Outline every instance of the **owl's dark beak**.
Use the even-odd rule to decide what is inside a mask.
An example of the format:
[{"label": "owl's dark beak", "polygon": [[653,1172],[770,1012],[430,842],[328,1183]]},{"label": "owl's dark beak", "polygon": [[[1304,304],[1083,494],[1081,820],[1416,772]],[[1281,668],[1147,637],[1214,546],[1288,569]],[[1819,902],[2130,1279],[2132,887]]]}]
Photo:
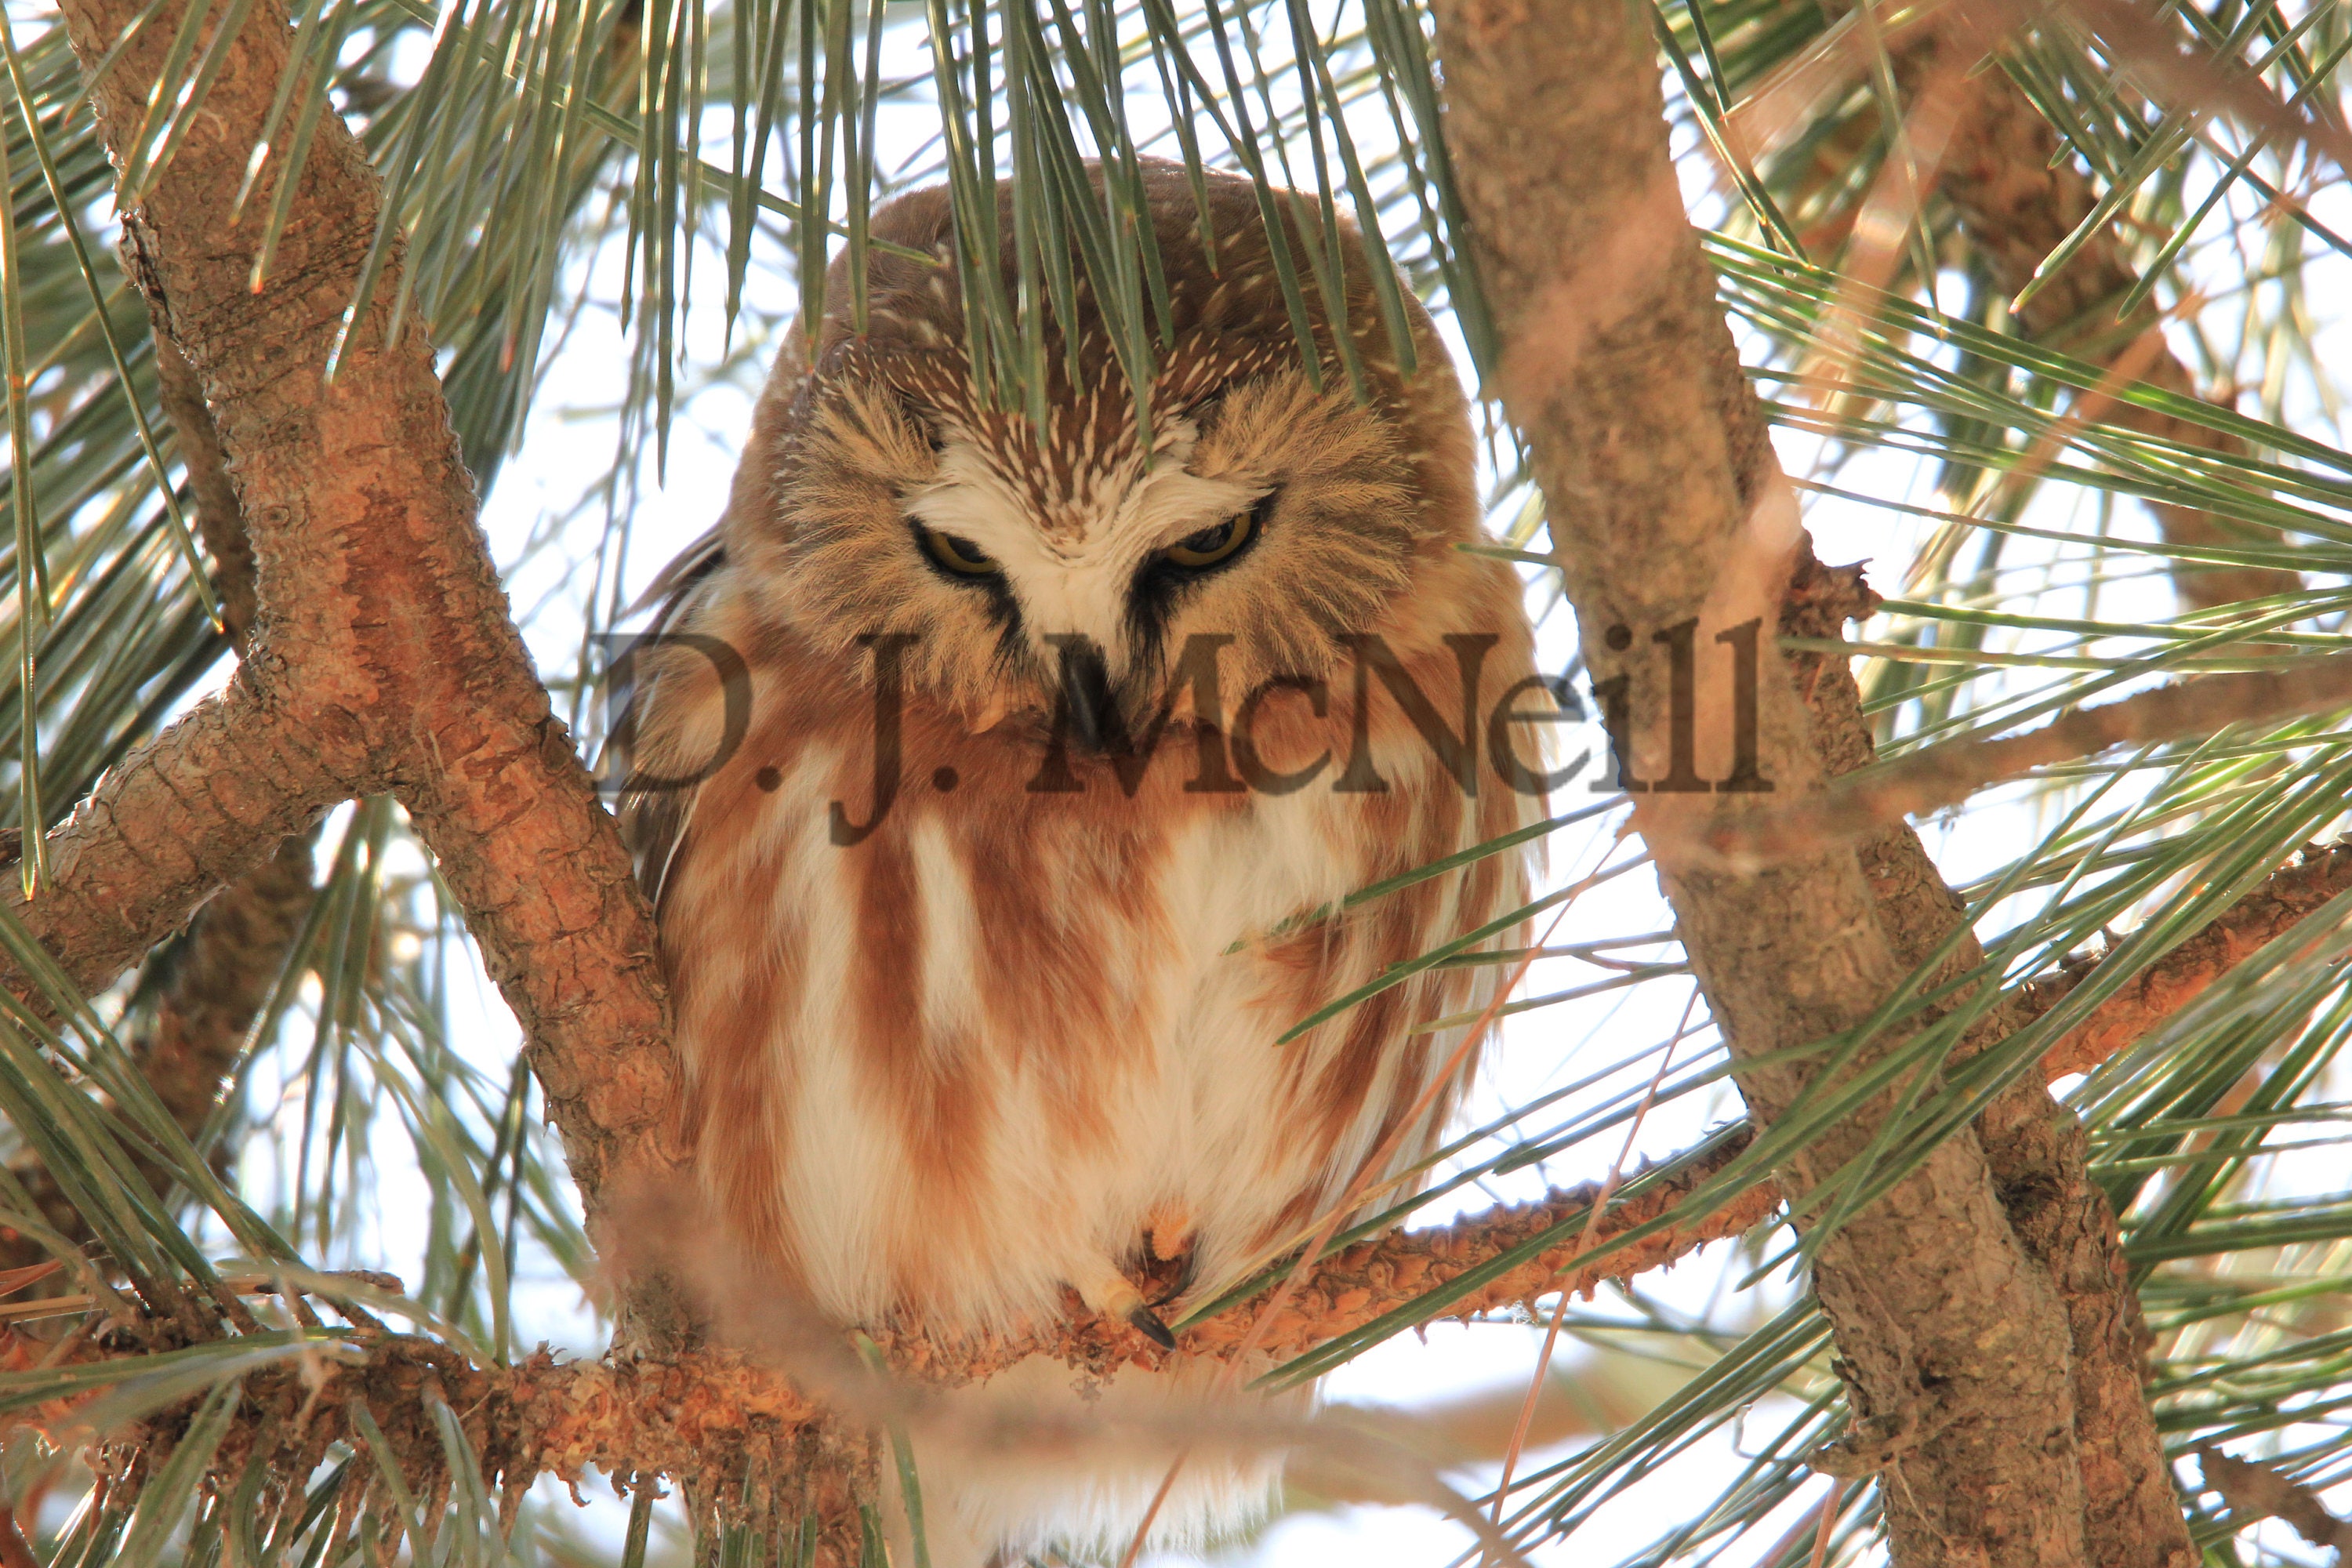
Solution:
[{"label": "owl's dark beak", "polygon": [[1067,719],[1066,734],[1085,751],[1098,752],[1125,737],[1125,729],[1102,653],[1090,640],[1073,637],[1060,647],[1060,663],[1063,710]]}]

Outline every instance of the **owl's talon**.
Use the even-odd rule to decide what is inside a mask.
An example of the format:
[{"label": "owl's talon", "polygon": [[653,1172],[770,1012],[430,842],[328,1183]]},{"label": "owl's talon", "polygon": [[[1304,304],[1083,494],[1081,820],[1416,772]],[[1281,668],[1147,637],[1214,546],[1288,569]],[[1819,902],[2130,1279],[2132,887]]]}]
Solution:
[{"label": "owl's talon", "polygon": [[1200,1268],[1200,1255],[1197,1250],[1186,1250],[1175,1278],[1150,1304],[1156,1310],[1166,1307],[1186,1293],[1196,1281]]},{"label": "owl's talon", "polygon": [[1175,1335],[1145,1300],[1132,1282],[1105,1257],[1076,1272],[1085,1277],[1071,1279],[1071,1283],[1089,1309],[1106,1318],[1123,1320],[1163,1349],[1175,1349]]},{"label": "owl's talon", "polygon": [[1150,1307],[1139,1303],[1126,1314],[1126,1321],[1146,1337],[1163,1349],[1172,1351],[1178,1347],[1175,1334]]}]

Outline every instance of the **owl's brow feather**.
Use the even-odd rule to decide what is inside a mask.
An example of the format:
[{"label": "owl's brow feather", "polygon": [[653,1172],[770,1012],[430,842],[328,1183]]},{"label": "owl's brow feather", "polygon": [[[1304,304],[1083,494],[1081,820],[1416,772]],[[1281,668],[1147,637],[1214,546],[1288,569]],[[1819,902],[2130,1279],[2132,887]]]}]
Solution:
[{"label": "owl's brow feather", "polygon": [[[1102,361],[1085,386],[1074,387],[1057,350],[1046,356],[1050,371],[1045,430],[1035,428],[1025,410],[993,405],[975,393],[968,356],[956,345],[918,346],[867,340],[843,343],[829,353],[815,380],[837,393],[858,382],[879,384],[915,422],[935,434],[949,432],[976,447],[992,468],[1023,492],[1033,514],[1050,536],[1068,533],[1077,525],[1070,513],[1099,503],[1106,480],[1122,489],[1145,467],[1133,395],[1105,346],[1080,357],[1081,365]],[[1196,331],[1182,338],[1158,368],[1150,391],[1155,452],[1166,449],[1177,421],[1200,419],[1237,384],[1278,372],[1294,353],[1285,343],[1219,331]],[[1099,334],[1087,333],[1080,343],[1093,347]]]}]

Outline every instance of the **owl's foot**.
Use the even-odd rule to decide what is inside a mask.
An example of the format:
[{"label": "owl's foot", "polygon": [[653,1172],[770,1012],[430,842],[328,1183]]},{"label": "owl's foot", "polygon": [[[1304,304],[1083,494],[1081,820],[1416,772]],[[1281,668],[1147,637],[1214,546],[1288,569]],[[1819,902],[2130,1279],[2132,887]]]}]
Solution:
[{"label": "owl's foot", "polygon": [[1106,1258],[1097,1258],[1090,1267],[1078,1271],[1086,1276],[1070,1281],[1089,1309],[1101,1315],[1123,1320],[1163,1349],[1175,1350],[1177,1342],[1171,1330],[1144,1300],[1135,1286]]},{"label": "owl's foot", "polygon": [[1176,1259],[1153,1263],[1140,1287],[1146,1293],[1148,1301],[1156,1310],[1165,1309],[1192,1289],[1199,1271],[1200,1253],[1189,1247]]}]

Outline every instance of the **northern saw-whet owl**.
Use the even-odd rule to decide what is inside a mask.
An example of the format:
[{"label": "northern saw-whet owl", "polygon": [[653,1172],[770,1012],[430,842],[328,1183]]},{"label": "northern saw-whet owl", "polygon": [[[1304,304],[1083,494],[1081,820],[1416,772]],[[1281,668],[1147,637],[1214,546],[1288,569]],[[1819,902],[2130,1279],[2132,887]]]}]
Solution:
[{"label": "northern saw-whet owl", "polygon": [[[1345,909],[1348,894],[1512,831],[1542,813],[1519,716],[1548,705],[1515,573],[1463,547],[1482,538],[1467,404],[1426,314],[1404,294],[1418,368],[1402,374],[1357,235],[1345,224],[1345,313],[1366,381],[1353,389],[1303,250],[1291,240],[1322,374],[1307,374],[1251,184],[1211,174],[1212,261],[1183,170],[1150,163],[1142,174],[1173,315],[1150,389],[1147,453],[1132,392],[1078,277],[1079,321],[1047,325],[1045,420],[989,405],[972,388],[946,190],[909,193],[874,215],[873,237],[937,259],[872,251],[866,331],[854,331],[845,268],[835,266],[824,319],[790,333],[764,391],[722,522],[665,574],[667,602],[637,668],[624,826],[658,912],[688,1090],[686,1116],[702,1205],[778,1286],[833,1322],[919,1324],[935,1338],[1007,1333],[1086,1310],[1135,1323],[1134,1359],[1077,1392],[1100,1410],[1182,1408],[1222,1366],[1154,1350],[1168,1319],[1308,1231],[1386,1144],[1385,1178],[1428,1156],[1475,1055],[1402,1127],[1506,972],[1497,963],[1429,967],[1285,1045],[1277,1037],[1321,1005],[1527,902],[1527,852],[1496,853]],[[1144,1514],[1167,1458],[1031,1461],[920,1456],[932,1563],[960,1568],[1046,1543],[1116,1551]],[[1242,1520],[1268,1495],[1276,1467],[1193,1462],[1158,1514],[1163,1543]],[[1034,1357],[986,1386],[1067,1400],[1076,1373]],[[894,718],[898,789],[876,784]],[[1419,1184],[1410,1176],[1372,1191],[1379,1208]]]}]

